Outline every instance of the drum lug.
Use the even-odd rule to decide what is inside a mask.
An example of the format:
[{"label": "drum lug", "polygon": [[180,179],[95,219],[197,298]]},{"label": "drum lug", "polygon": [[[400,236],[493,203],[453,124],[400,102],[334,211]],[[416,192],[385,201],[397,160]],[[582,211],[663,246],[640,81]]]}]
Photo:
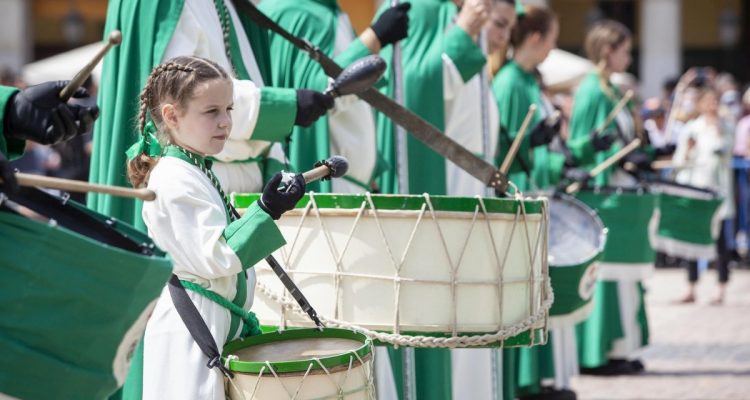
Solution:
[{"label": "drum lug", "polygon": [[70,198],[70,193],[68,192],[62,192],[60,196],[61,201],[62,205],[66,205]]}]

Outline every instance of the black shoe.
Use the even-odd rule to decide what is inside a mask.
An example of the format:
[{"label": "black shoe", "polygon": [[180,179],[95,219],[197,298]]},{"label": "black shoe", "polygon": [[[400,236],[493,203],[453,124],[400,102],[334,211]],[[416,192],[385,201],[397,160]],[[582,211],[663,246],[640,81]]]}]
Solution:
[{"label": "black shoe", "polygon": [[607,376],[628,375],[637,373],[630,361],[619,359],[610,359],[607,364],[599,367],[591,368],[580,368],[580,373],[586,375]]},{"label": "black shoe", "polygon": [[575,392],[571,390],[567,389],[557,389],[549,387],[543,387],[541,393],[536,394],[519,396],[519,400],[577,400],[577,396]]},{"label": "black shoe", "polygon": [[635,373],[641,373],[645,371],[645,367],[643,363],[638,359],[633,360],[629,361],[630,365],[634,372]]}]

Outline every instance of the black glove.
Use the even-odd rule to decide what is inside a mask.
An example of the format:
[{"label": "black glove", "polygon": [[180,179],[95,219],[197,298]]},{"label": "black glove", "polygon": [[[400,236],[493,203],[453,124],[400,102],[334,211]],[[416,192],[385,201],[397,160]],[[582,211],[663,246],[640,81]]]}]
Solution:
[{"label": "black glove", "polygon": [[563,178],[570,182],[580,182],[584,185],[591,177],[589,171],[579,168],[566,168],[563,172]]},{"label": "black glove", "polygon": [[663,146],[665,147],[657,148],[655,150],[655,157],[667,156],[670,155],[674,154],[676,147],[673,143],[668,145]]},{"label": "black glove", "polygon": [[279,219],[283,213],[294,208],[297,203],[305,194],[305,181],[301,174],[295,175],[291,182],[288,183],[285,188],[279,191],[279,185],[282,180],[282,173],[279,172],[274,175],[264,188],[262,196],[258,203],[261,208],[275,220]]},{"label": "black glove", "polygon": [[554,121],[550,121],[550,118],[539,121],[530,133],[530,146],[533,148],[549,144],[560,131],[561,125],[561,119],[557,117]]},{"label": "black glove", "polygon": [[304,127],[308,127],[313,124],[316,120],[322,116],[330,109],[334,107],[334,101],[333,97],[316,91],[304,89],[299,89],[297,92],[297,112],[295,120],[295,124]]},{"label": "black glove", "polygon": [[407,37],[409,21],[408,12],[411,6],[407,1],[390,8],[382,13],[378,19],[370,27],[378,38],[382,47],[396,42]]},{"label": "black glove", "polygon": [[[30,140],[43,144],[55,144],[73,137],[90,131],[99,113],[98,106],[89,107],[67,104],[59,99],[59,93],[69,81],[52,81],[29,87],[15,94],[8,103],[5,112],[5,137],[26,140]],[[88,97],[88,93],[83,88],[79,88],[72,96],[76,98]]]},{"label": "black glove", "polygon": [[632,172],[640,172],[653,171],[651,164],[651,160],[649,155],[642,151],[636,150],[624,156],[621,161],[621,165],[631,164],[631,165],[635,166],[636,170]]},{"label": "black glove", "polygon": [[601,134],[597,134],[597,130],[593,130],[590,135],[592,145],[596,151],[606,151],[610,149],[613,144],[616,140],[616,136],[613,132],[609,131],[602,132]]},{"label": "black glove", "polygon": [[4,155],[0,152],[0,178],[3,180],[0,183],[0,191],[8,193],[15,193],[18,191],[18,187],[17,182],[14,171],[10,164]]}]

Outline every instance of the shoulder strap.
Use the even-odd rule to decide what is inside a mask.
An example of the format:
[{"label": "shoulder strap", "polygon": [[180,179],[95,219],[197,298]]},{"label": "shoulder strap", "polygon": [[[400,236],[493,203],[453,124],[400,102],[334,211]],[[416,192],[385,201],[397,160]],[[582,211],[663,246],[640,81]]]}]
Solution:
[{"label": "shoulder strap", "polygon": [[180,317],[191,335],[201,350],[209,360],[206,366],[210,369],[216,367],[227,377],[232,378],[233,374],[221,362],[221,355],[213,337],[205,322],[176,275],[172,274],[168,283],[169,292],[175,307]]}]

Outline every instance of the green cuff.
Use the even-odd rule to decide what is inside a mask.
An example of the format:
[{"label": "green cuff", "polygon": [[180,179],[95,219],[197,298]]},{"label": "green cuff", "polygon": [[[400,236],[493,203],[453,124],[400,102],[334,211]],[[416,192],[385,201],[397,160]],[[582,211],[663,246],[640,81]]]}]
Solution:
[{"label": "green cuff", "polygon": [[473,76],[481,70],[486,61],[485,57],[477,43],[459,26],[455,26],[448,31],[444,40],[444,53],[448,55],[451,59],[463,78],[464,82],[468,82]]},{"label": "green cuff", "polygon": [[252,137],[253,140],[260,140],[276,142],[284,141],[291,132],[296,117],[297,105],[296,89],[269,87],[265,87],[261,89],[261,101],[258,118]]},{"label": "green cuff", "polygon": [[14,87],[0,86],[0,109],[3,113],[0,113],[0,139],[0,152],[9,159],[19,158],[23,154],[25,147],[25,140],[8,138],[5,135],[4,129],[5,123],[4,118],[8,104],[13,95],[20,90]]},{"label": "green cuff", "polygon": [[227,243],[232,249],[241,261],[244,269],[250,268],[286,243],[278,228],[272,218],[255,202],[247,208],[242,218],[231,223],[225,229],[223,235]]},{"label": "green cuff", "polygon": [[548,165],[549,181],[551,185],[556,185],[562,178],[563,171],[566,158],[564,154],[559,153],[555,152],[549,152],[548,157]]},{"label": "green cuff", "polygon": [[335,58],[336,63],[341,66],[345,67],[357,60],[366,56],[371,55],[370,49],[366,47],[358,37],[355,40],[351,42],[347,48]]}]

